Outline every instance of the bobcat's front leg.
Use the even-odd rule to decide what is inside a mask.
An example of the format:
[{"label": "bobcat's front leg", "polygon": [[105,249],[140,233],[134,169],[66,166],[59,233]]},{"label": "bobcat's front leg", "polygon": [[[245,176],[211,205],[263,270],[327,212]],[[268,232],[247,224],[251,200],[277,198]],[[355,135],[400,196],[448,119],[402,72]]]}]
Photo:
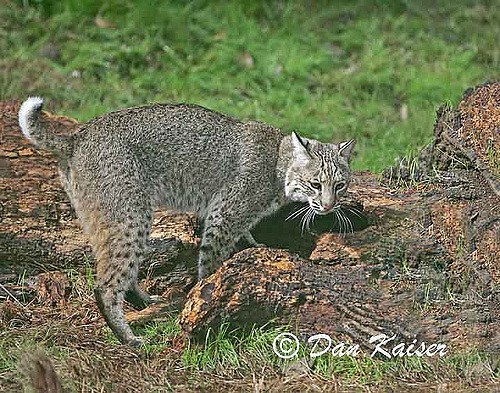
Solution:
[{"label": "bobcat's front leg", "polygon": [[263,198],[261,193],[259,198],[251,198],[252,193],[248,192],[242,187],[237,193],[233,188],[230,192],[226,191],[218,194],[214,197],[210,204],[208,213],[205,219],[205,223],[199,255],[198,264],[198,276],[200,280],[214,272],[221,263],[230,256],[239,240],[249,234],[249,230],[264,216],[266,211],[271,203],[272,198]]}]

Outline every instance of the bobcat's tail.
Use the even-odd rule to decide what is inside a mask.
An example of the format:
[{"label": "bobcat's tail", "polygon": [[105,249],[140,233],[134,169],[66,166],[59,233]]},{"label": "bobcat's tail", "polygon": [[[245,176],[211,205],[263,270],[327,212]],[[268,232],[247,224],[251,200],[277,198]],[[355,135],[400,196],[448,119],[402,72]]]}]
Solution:
[{"label": "bobcat's tail", "polygon": [[21,106],[19,112],[19,125],[25,137],[38,147],[49,150],[60,155],[66,155],[71,150],[72,140],[72,136],[68,135],[57,135],[50,131],[47,126],[47,122],[41,119],[41,111],[43,104],[43,99],[39,97],[29,97]]}]

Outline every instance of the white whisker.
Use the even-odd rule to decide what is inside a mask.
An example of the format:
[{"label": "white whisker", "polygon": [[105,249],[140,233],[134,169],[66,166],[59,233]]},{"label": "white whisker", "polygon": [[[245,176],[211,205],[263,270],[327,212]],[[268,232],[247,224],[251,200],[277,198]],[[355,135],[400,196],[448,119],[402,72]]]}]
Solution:
[{"label": "white whisker", "polygon": [[348,207],[350,209],[354,210],[360,213],[363,213],[363,210],[353,206],[345,206]]},{"label": "white whisker", "polygon": [[342,236],[343,223],[337,210],[334,210],[335,215],[337,222],[339,226],[339,234],[341,234]]},{"label": "white whisker", "polygon": [[339,210],[338,213],[339,213],[339,217],[343,225],[343,235],[344,237],[347,233],[348,229],[348,224],[346,220],[345,216],[342,211],[343,210]]},{"label": "white whisker", "polygon": [[308,210],[301,218],[300,222],[301,226],[301,234],[302,236],[304,232],[305,218],[307,216]]},{"label": "white whisker", "polygon": [[306,231],[307,222],[311,210],[308,210],[304,216],[304,220],[302,222],[301,230],[303,236],[305,229]]},{"label": "white whisker", "polygon": [[294,219],[301,215],[303,212],[309,208],[309,205],[305,205],[298,208],[294,211],[288,215],[288,217],[284,220],[287,221],[291,219]]},{"label": "white whisker", "polygon": [[348,216],[341,210],[340,209],[340,213],[343,215],[344,219],[346,222],[349,228],[351,233],[353,233],[354,232],[352,223]]},{"label": "white whisker", "polygon": [[310,231],[311,225],[313,221],[316,214],[313,209],[312,211],[312,208],[308,217],[306,229],[309,231]]},{"label": "white whisker", "polygon": [[344,215],[343,215],[341,210],[339,210],[339,217],[341,220],[343,224],[343,235],[344,237],[347,233],[348,228],[347,227],[347,223],[346,223]]},{"label": "white whisker", "polygon": [[312,225],[314,225],[314,222],[317,215],[315,211],[313,211],[312,218],[311,226]]},{"label": "white whisker", "polygon": [[362,212],[357,210],[357,209],[347,206],[345,206],[346,209],[354,214],[358,217],[362,219],[364,219],[365,218],[362,213]]},{"label": "white whisker", "polygon": [[311,214],[312,213],[314,213],[312,209],[310,208],[309,208],[304,215],[301,220],[301,234],[303,235],[305,230],[308,230],[309,227],[308,224]]}]

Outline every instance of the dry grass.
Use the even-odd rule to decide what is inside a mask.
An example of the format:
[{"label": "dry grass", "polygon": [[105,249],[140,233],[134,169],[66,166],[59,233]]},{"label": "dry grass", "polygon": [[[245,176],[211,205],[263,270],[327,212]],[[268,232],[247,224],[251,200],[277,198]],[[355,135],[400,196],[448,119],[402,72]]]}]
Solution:
[{"label": "dry grass", "polygon": [[[21,391],[29,379],[18,370],[26,368],[26,355],[39,352],[51,359],[64,388],[72,392],[216,392],[220,391],[237,392],[281,392],[420,391],[493,391],[499,381],[498,366],[492,357],[475,353],[456,355],[441,361],[426,362],[416,359],[389,361],[372,360],[367,357],[356,359],[327,357],[311,362],[283,362],[271,353],[269,340],[277,333],[271,328],[254,332],[252,337],[243,337],[236,332],[215,332],[204,344],[197,344],[184,337],[173,318],[135,328],[151,342],[141,350],[134,350],[117,343],[99,315],[92,296],[91,286],[86,275],[70,272],[72,292],[65,302],[48,303],[36,298],[23,307],[8,301],[1,305],[0,358],[0,392]],[[237,356],[237,363],[232,357]]]}]

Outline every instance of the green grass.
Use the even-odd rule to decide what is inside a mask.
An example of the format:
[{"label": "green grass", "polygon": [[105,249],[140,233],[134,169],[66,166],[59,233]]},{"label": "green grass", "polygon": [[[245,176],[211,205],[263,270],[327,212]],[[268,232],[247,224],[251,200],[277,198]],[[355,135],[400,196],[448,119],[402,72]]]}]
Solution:
[{"label": "green grass", "polygon": [[[65,324],[65,333],[61,333],[57,326],[43,325],[26,329],[20,333],[14,330],[0,332],[0,384],[14,378],[18,380],[19,361],[36,350],[46,353],[54,363],[61,379],[76,392],[91,386],[97,391],[109,391],[117,379],[122,380],[120,364],[132,373],[130,378],[144,379],[144,383],[157,388],[154,375],[159,372],[168,370],[171,384],[182,384],[184,374],[194,381],[207,379],[209,375],[213,384],[219,378],[237,383],[257,374],[268,380],[279,379],[300,381],[307,377],[312,381],[338,383],[345,388],[351,385],[354,390],[365,387],[414,386],[426,385],[436,387],[443,383],[462,386],[492,386],[500,380],[500,372],[493,355],[470,348],[465,351],[455,350],[440,358],[420,358],[416,357],[394,358],[389,360],[370,358],[370,351],[361,349],[356,357],[324,354],[314,359],[310,359],[311,345],[301,341],[297,357],[287,360],[281,359],[273,352],[273,341],[281,332],[292,331],[290,327],[265,326],[247,331],[230,329],[226,323],[208,332],[205,339],[200,342],[188,341],[186,347],[179,352],[172,352],[176,338],[181,338],[181,330],[174,317],[163,321],[153,322],[134,330],[150,342],[138,353],[117,344],[116,340],[104,332],[105,343],[98,338],[95,348],[89,341],[82,347],[79,341],[65,340],[64,335],[76,335],[78,331]],[[94,381],[91,371],[97,361],[101,370]]]},{"label": "green grass", "polygon": [[[470,382],[489,381],[500,378],[500,369],[495,369],[493,356],[471,348],[466,351],[450,353],[441,358],[410,357],[387,359],[372,359],[368,350],[361,349],[356,357],[350,356],[337,356],[327,353],[312,360],[309,356],[313,348],[308,344],[302,341],[297,356],[288,360],[281,359],[273,352],[273,340],[282,332],[290,331],[290,328],[265,326],[260,328],[254,328],[249,332],[244,332],[240,329],[230,329],[226,323],[214,330],[208,330],[203,343],[190,343],[181,356],[182,366],[197,372],[210,372],[229,377],[244,375],[256,370],[270,369],[279,370],[286,375],[293,366],[300,362],[307,365],[305,369],[309,372],[327,379],[338,378],[345,382],[359,386],[371,385],[393,380],[403,380],[419,382],[432,381],[451,381],[468,379]],[[146,338],[158,337],[158,331],[167,332],[167,338],[180,332],[173,319],[165,323],[158,322],[151,331],[153,336],[146,331],[141,331]],[[160,347],[156,347],[157,354]]]},{"label": "green grass", "polygon": [[190,343],[189,347],[183,352],[182,361],[184,366],[196,370],[209,370],[213,371],[228,370],[232,372],[241,372],[246,370],[253,369],[255,365],[266,366],[274,366],[279,365],[279,358],[273,353],[272,344],[273,339],[280,333],[282,329],[265,327],[261,328],[255,328],[248,332],[243,332],[241,329],[231,330],[227,324],[224,324],[215,330],[208,330],[203,344]]},{"label": "green grass", "polygon": [[[40,348],[42,348],[47,355],[56,359],[63,360],[70,356],[70,350],[67,348],[52,345],[49,338],[50,332],[46,332],[40,331],[33,334],[20,340],[11,340],[0,336],[0,374],[8,370],[16,370],[20,359]],[[0,381],[0,387],[2,386]]]},{"label": "green grass", "polygon": [[[83,121],[111,110],[151,102],[193,102],[245,119],[256,119],[326,141],[355,137],[358,143],[354,168],[378,171],[394,162],[395,158],[415,151],[431,140],[435,109],[445,101],[457,102],[466,88],[500,76],[500,51],[497,41],[500,34],[499,8],[494,1],[426,1],[422,4],[406,1],[229,2],[215,1],[172,2],[152,1],[33,1],[4,1],[0,6],[1,99],[22,99],[31,94],[45,96],[50,109]],[[98,28],[94,22],[96,15],[115,24],[117,28]],[[59,54],[51,59],[40,54],[48,44],[55,45]],[[404,104],[408,109],[408,119],[403,119],[399,112]]]},{"label": "green grass", "polygon": [[[450,353],[441,358],[423,358],[415,357],[395,358],[390,360],[370,358],[370,351],[361,349],[358,356],[335,356],[327,353],[312,360],[309,356],[312,350],[311,345],[301,342],[297,356],[288,360],[281,359],[273,352],[273,340],[282,332],[290,331],[290,328],[265,326],[260,328],[254,328],[246,332],[240,329],[230,329],[226,323],[214,330],[209,329],[202,344],[191,342],[181,355],[181,365],[195,372],[210,372],[229,377],[244,375],[256,370],[279,370],[286,375],[293,366],[300,362],[306,365],[305,369],[309,372],[327,379],[339,378],[346,383],[362,386],[380,383],[384,381],[397,379],[420,382],[431,380],[435,383],[440,380],[445,381],[475,378],[484,382],[500,377],[499,370],[494,370],[494,359],[489,355],[471,348],[466,351]],[[160,353],[165,344],[158,345],[158,337],[171,338],[181,332],[173,319],[164,323],[159,322],[140,333],[155,344],[155,350],[147,353]]]},{"label": "green grass", "polygon": [[[403,380],[422,383],[426,381],[438,382],[464,380],[475,383],[489,381],[500,378],[500,369],[495,369],[493,356],[471,348],[448,354],[441,358],[410,357],[387,359],[371,359],[369,350],[360,349],[358,356],[334,356],[328,353],[311,360],[310,355],[313,347],[302,341],[297,356],[287,360],[279,358],[273,351],[273,341],[280,333],[291,331],[291,327],[278,327],[264,326],[259,328],[255,327],[248,331],[240,329],[232,329],[225,323],[217,328],[208,330],[204,339],[199,342],[190,341],[180,355],[178,366],[190,370],[194,373],[201,372],[213,373],[230,378],[246,375],[253,372],[266,369],[278,371],[286,375],[290,373],[294,366],[301,362],[307,366],[298,370],[306,370],[313,375],[328,379],[340,379],[346,384],[353,384],[357,386],[368,386],[386,381]],[[171,346],[171,340],[180,334],[181,330],[174,318],[167,321],[153,323],[135,331],[149,342],[145,347],[145,353],[152,359],[156,356],[162,356],[162,351]]]}]

